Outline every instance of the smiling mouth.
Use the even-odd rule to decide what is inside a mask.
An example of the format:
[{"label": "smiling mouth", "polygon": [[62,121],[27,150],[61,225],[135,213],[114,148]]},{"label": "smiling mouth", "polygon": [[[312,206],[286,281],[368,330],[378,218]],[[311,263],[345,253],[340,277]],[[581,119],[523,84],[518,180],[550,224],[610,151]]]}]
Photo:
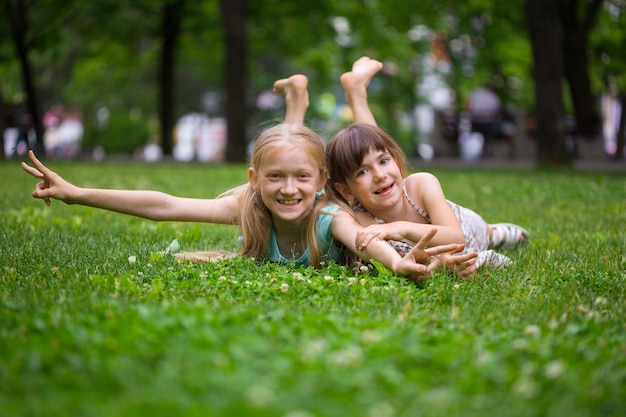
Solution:
[{"label": "smiling mouth", "polygon": [[291,199],[293,200],[278,200],[279,203],[283,205],[290,206],[296,205],[300,203],[301,200],[295,199]]},{"label": "smiling mouth", "polygon": [[393,183],[379,190],[374,192],[374,194],[381,194],[386,192],[391,189],[394,185]]}]

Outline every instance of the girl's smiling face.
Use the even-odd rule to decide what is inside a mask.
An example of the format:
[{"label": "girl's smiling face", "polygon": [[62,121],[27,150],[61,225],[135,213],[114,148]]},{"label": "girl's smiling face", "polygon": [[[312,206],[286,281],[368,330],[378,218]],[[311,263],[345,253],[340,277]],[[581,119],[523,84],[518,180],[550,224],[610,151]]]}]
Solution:
[{"label": "girl's smiling face", "polygon": [[401,171],[392,155],[387,151],[373,149],[366,153],[361,164],[347,180],[346,184],[335,183],[335,187],[347,201],[356,200],[368,211],[373,212],[395,205],[401,197],[403,178]]},{"label": "girl's smiling face", "polygon": [[324,188],[325,180],[319,167],[311,156],[297,147],[291,146],[276,152],[270,160],[257,170],[250,168],[248,174],[251,185],[257,188],[263,202],[272,214],[275,227],[285,223],[290,226],[305,224],[315,204],[316,192]]}]

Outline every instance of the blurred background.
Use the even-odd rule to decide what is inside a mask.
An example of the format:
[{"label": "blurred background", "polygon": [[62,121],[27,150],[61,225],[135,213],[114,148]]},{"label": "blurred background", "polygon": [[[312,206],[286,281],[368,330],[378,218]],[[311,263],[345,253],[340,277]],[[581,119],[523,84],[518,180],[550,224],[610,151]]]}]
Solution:
[{"label": "blurred background", "polygon": [[[626,91],[625,0],[436,0],[355,0],[304,2],[285,0],[131,0],[1,0],[0,49],[0,129],[3,133],[2,158],[22,157],[29,147],[48,158],[93,158],[99,160],[118,154],[149,161],[168,159],[208,162],[245,162],[248,147],[261,130],[284,116],[284,99],[270,92],[274,81],[299,72],[309,76],[310,107],[306,122],[327,139],[352,120],[338,78],[360,56],[367,55],[383,62],[385,67],[370,85],[370,104],[380,126],[390,131],[410,157],[476,160],[490,158],[531,159],[542,165],[566,165],[577,159],[624,160],[624,111],[621,104]],[[488,102],[494,106],[491,116],[479,115]]]}]

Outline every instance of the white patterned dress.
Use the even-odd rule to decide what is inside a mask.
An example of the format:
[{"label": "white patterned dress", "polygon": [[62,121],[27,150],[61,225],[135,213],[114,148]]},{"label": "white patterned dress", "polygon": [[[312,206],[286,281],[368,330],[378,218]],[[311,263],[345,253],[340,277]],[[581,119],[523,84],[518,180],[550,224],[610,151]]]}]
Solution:
[{"label": "white patterned dress", "polygon": [[[477,267],[487,264],[495,266],[502,266],[511,264],[510,259],[506,256],[489,249],[490,237],[489,239],[488,223],[478,214],[472,210],[459,205],[451,201],[447,201],[459,222],[464,235],[465,243],[465,250],[461,253],[474,252],[478,252]],[[389,240],[388,242],[401,256],[405,256],[414,246],[414,242]],[[417,212],[421,216],[430,224],[432,224],[429,214],[425,210],[414,203],[409,196],[403,184],[403,193],[407,201]],[[356,212],[361,212],[368,213],[358,202],[352,209]],[[384,220],[371,216],[377,224],[385,224]]]}]

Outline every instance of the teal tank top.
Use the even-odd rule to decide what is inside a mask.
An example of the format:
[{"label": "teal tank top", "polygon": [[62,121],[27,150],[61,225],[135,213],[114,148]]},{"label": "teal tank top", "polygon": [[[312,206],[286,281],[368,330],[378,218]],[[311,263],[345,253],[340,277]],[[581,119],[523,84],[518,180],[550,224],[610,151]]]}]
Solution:
[{"label": "teal tank top", "polygon": [[[317,235],[319,246],[320,257],[322,261],[327,261],[332,260],[340,264],[341,257],[339,248],[335,244],[332,236],[330,227],[333,219],[333,214],[339,211],[340,207],[335,204],[331,204],[322,209],[319,215],[317,226]],[[307,266],[311,265],[309,254],[309,247],[298,259],[287,259],[280,253],[276,239],[274,229],[272,228],[269,241],[269,248],[266,257],[269,261],[280,263],[289,263],[298,266]]]}]

